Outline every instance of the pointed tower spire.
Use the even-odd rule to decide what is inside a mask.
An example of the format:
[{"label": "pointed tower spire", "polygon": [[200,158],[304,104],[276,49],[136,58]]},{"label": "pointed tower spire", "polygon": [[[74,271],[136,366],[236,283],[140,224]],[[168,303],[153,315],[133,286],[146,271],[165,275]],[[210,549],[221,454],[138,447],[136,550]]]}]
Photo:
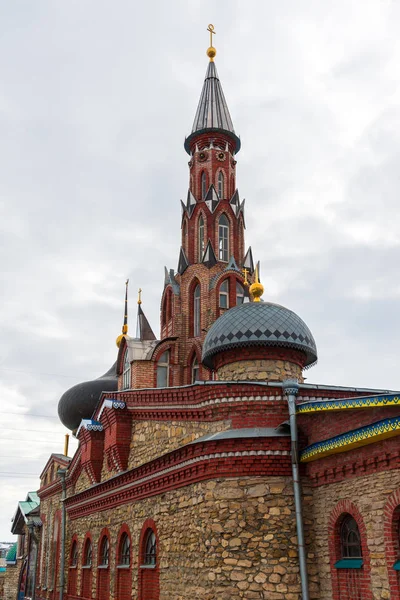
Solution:
[{"label": "pointed tower spire", "polygon": [[216,54],[216,50],[212,44],[212,37],[215,33],[214,26],[210,24],[208,27],[211,39],[207,54],[210,60],[207,70],[204,83],[195,117],[191,134],[185,141],[185,149],[190,155],[193,140],[198,135],[207,131],[225,132],[234,141],[234,151],[237,153],[240,149],[241,142],[239,138],[235,133],[232,121],[225,98],[214,61]]},{"label": "pointed tower spire", "polygon": [[142,302],[141,297],[142,290],[143,289],[139,288],[138,293],[138,300],[137,302],[138,306],[137,323],[136,338],[142,341],[155,340],[156,338],[154,333],[141,307]]},{"label": "pointed tower spire", "polygon": [[126,288],[125,291],[124,315],[124,317],[122,329],[122,333],[117,337],[116,342],[117,347],[119,347],[121,343],[122,339],[128,332],[128,289],[129,279],[127,279],[125,283]]}]

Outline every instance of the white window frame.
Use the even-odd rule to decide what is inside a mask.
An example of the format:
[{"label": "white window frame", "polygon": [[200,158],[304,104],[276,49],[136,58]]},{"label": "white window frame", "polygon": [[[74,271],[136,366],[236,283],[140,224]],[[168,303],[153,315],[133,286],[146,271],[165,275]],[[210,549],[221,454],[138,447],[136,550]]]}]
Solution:
[{"label": "white window frame", "polygon": [[[166,350],[161,356],[157,363],[157,387],[169,387],[169,383],[170,361],[170,351]],[[164,386],[159,385],[159,369],[166,369],[166,386],[162,385]],[[163,358],[166,357],[165,359]]]},{"label": "white window frame", "polygon": [[201,333],[201,292],[200,283],[198,283],[195,288],[193,294],[193,333],[194,337],[199,337]]},{"label": "white window frame", "polygon": [[[226,215],[223,213],[220,217],[218,223],[218,252],[219,260],[224,262],[228,262],[229,258],[229,221]],[[227,223],[220,223],[224,219]]]},{"label": "white window frame", "polygon": [[[229,307],[229,278],[225,278],[220,285],[219,292],[219,308],[226,309],[230,308]],[[225,305],[224,307],[222,301],[221,303],[221,298],[225,298]]]},{"label": "white window frame", "polygon": [[125,352],[124,359],[123,367],[122,380],[122,388],[123,390],[132,388],[131,387],[131,364],[129,360],[129,354],[128,349],[127,347]]}]

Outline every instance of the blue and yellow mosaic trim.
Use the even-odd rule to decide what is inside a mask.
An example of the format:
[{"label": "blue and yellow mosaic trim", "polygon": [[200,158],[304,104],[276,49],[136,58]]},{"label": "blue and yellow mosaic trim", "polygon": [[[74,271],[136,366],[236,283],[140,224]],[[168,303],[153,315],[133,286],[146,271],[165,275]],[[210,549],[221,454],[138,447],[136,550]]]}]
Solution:
[{"label": "blue and yellow mosaic trim", "polygon": [[391,437],[395,436],[400,434],[400,416],[379,421],[370,425],[336,436],[332,438],[315,443],[307,447],[300,453],[300,462],[309,462],[336,453],[343,452]]},{"label": "blue and yellow mosaic trim", "polygon": [[373,396],[354,398],[320,401],[312,401],[297,405],[297,413],[309,413],[322,411],[339,410],[353,409],[368,408],[388,406],[400,406],[400,396],[399,392],[394,394],[376,395]]}]

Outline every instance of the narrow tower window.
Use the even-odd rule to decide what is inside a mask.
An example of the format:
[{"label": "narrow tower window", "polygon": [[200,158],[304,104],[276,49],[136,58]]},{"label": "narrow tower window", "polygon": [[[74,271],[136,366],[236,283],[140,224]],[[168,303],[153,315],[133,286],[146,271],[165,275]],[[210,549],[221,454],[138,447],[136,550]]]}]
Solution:
[{"label": "narrow tower window", "polygon": [[221,283],[219,293],[219,307],[225,309],[229,308],[229,281],[230,280],[226,279]]},{"label": "narrow tower window", "polygon": [[169,350],[163,353],[159,360],[157,364],[157,387],[169,387]]},{"label": "narrow tower window", "polygon": [[130,389],[131,385],[131,367],[129,359],[128,347],[125,352],[124,358],[122,384],[123,382],[122,388],[125,389]]},{"label": "narrow tower window", "polygon": [[236,304],[238,305],[243,303],[244,301],[244,289],[242,285],[238,282],[236,282]]},{"label": "narrow tower window", "polygon": [[207,191],[206,173],[203,170],[201,177],[201,195],[202,199],[205,199]]},{"label": "narrow tower window", "polygon": [[228,262],[229,256],[229,222],[225,214],[222,214],[219,220],[219,229],[218,227],[219,243],[218,245],[219,249],[219,260],[226,262]]},{"label": "narrow tower window", "polygon": [[201,295],[200,284],[198,284],[194,290],[193,305],[193,313],[194,317],[193,324],[193,333],[194,337],[200,336],[200,328],[201,316],[200,305]]},{"label": "narrow tower window", "polygon": [[192,378],[191,376],[192,383],[196,383],[195,382],[200,380],[200,376],[199,365],[197,358],[197,356],[195,356],[192,362]]},{"label": "narrow tower window", "polygon": [[199,263],[202,259],[204,251],[204,220],[202,215],[200,215],[198,229],[198,243],[199,247],[198,256],[198,261]]},{"label": "narrow tower window", "polygon": [[218,178],[218,195],[220,199],[223,199],[224,195],[224,176],[222,171],[219,171]]}]

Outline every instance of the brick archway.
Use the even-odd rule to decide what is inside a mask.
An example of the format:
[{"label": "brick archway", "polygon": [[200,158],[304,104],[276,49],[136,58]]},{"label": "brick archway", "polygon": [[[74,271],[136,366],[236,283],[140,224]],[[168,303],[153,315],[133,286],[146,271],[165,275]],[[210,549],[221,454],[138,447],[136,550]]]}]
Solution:
[{"label": "brick archway", "polygon": [[[367,541],[366,528],[360,512],[355,504],[349,500],[341,500],[332,511],[329,519],[328,528],[328,538],[332,584],[333,600],[373,600],[371,587],[370,574],[370,559]],[[340,529],[343,519],[347,514],[355,519],[360,533],[363,564],[360,569],[344,568],[338,569],[335,565],[342,558],[341,553],[341,548]]]},{"label": "brick archway", "polygon": [[[138,600],[159,600],[160,595],[159,572],[159,558],[160,554],[159,539],[155,522],[151,519],[147,519],[143,525],[140,537],[139,546],[139,591]],[[156,542],[156,551],[155,564],[147,564],[146,555],[146,545],[150,531],[154,533]]]},{"label": "brick archway", "polygon": [[400,489],[394,492],[388,499],[384,508],[384,529],[386,562],[388,571],[388,576],[390,588],[391,600],[400,600],[400,571],[394,570],[393,565],[400,560]]}]

